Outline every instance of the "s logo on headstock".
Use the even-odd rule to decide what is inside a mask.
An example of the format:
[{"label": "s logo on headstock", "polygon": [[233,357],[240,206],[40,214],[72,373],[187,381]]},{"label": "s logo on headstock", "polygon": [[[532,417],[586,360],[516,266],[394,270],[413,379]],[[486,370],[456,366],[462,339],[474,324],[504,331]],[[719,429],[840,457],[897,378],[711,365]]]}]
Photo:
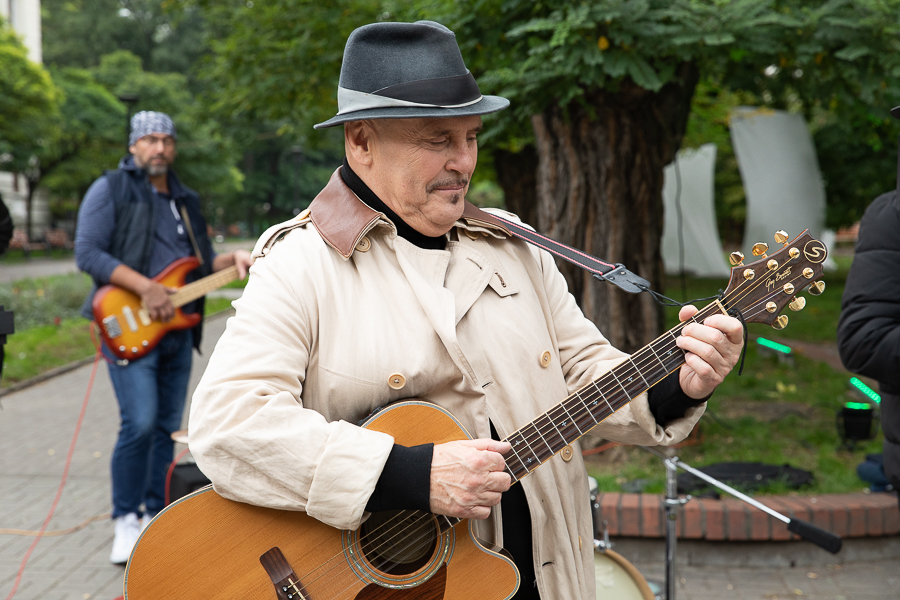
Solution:
[{"label": "s logo on headstock", "polygon": [[827,249],[821,241],[813,239],[804,246],[803,254],[811,263],[818,264],[823,262],[827,256]]},{"label": "s logo on headstock", "polygon": [[785,241],[788,235],[783,232],[776,233],[776,240],[785,246],[770,256],[766,255],[767,245],[763,243],[754,244],[754,255],[762,257],[753,263],[743,264],[743,255],[739,255],[740,263],[732,269],[732,275],[728,286],[720,301],[729,312],[740,312],[746,322],[768,323],[777,329],[782,329],[788,324],[788,317],[778,313],[788,304],[793,311],[801,310],[805,305],[805,298],[794,297],[803,289],[810,285],[810,294],[819,295],[824,291],[825,282],[814,280],[822,275],[823,268],[822,264],[827,256],[827,249],[821,241],[812,238],[807,230],[789,242]]}]

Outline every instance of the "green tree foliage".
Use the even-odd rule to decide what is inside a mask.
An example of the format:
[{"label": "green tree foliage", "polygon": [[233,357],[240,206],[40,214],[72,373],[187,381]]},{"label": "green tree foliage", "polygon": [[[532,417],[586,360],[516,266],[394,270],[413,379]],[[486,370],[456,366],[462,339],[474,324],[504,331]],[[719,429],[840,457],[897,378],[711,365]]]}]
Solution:
[{"label": "green tree foliage", "polygon": [[0,155],[12,153],[16,145],[42,134],[41,129],[35,129],[34,118],[40,115],[53,115],[57,109],[59,95],[47,71],[27,58],[27,50],[7,22],[0,17],[0,99]]},{"label": "green tree foliage", "polygon": [[155,72],[175,72],[189,75],[192,67],[203,53],[203,21],[194,10],[169,10],[177,4],[171,0],[42,0],[43,52],[45,63],[59,66],[89,68],[99,65],[101,57],[119,50],[126,50],[139,57],[145,70]]}]

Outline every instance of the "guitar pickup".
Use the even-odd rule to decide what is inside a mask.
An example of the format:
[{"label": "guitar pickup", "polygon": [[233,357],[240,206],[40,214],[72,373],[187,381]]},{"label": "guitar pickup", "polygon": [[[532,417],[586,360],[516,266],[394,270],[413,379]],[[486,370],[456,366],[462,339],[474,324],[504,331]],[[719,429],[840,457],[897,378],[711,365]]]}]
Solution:
[{"label": "guitar pickup", "polygon": [[130,306],[122,306],[122,313],[129,327],[132,332],[138,332],[138,325],[133,311]]},{"label": "guitar pickup", "polygon": [[115,315],[110,315],[102,320],[102,325],[107,337],[111,339],[118,337],[122,335],[121,327]]},{"label": "guitar pickup", "polygon": [[280,600],[312,600],[286,559],[279,547],[274,547],[259,557],[263,567],[267,572],[275,587],[276,596]]}]

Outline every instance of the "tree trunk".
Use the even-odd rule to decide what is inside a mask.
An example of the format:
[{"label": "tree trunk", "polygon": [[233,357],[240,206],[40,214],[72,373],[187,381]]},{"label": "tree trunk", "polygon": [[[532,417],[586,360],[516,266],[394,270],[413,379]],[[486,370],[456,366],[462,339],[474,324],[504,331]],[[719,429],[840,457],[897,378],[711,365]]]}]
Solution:
[{"label": "tree trunk", "polygon": [[[610,262],[620,263],[651,282],[653,290],[662,291],[663,268],[660,249],[663,225],[663,168],[673,160],[684,134],[698,72],[694,64],[683,63],[678,70],[678,79],[654,93],[625,81],[616,92],[592,89],[584,94],[583,103],[573,102],[563,109],[555,105],[532,117],[538,158],[536,207],[530,222],[543,233]],[[561,269],[582,309],[616,347],[631,352],[650,342],[662,332],[663,311],[648,294],[631,295],[612,285],[597,281],[586,271],[568,263],[561,263]]]},{"label": "tree trunk", "polygon": [[506,209],[516,214],[526,223],[534,225],[537,221],[537,177],[538,158],[535,147],[530,145],[519,152],[514,153],[504,150],[495,150],[492,154],[495,170],[497,174],[498,183],[504,191]]}]

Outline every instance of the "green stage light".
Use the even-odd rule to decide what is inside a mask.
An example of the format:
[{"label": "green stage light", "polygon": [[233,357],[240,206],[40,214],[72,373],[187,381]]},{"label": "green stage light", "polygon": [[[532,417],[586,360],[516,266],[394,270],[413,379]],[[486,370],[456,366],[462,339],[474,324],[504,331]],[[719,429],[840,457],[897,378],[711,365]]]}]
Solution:
[{"label": "green stage light", "polygon": [[792,349],[788,346],[766,339],[767,338],[758,337],[756,341],[759,345],[763,347],[786,355],[791,353]]},{"label": "green stage light", "polygon": [[871,410],[872,406],[868,403],[852,402],[846,402],[844,406],[847,408],[855,410]]},{"label": "green stage light", "polygon": [[858,378],[852,377],[849,382],[852,388],[856,390],[876,403],[880,403],[881,399],[880,395],[873,390]]}]

